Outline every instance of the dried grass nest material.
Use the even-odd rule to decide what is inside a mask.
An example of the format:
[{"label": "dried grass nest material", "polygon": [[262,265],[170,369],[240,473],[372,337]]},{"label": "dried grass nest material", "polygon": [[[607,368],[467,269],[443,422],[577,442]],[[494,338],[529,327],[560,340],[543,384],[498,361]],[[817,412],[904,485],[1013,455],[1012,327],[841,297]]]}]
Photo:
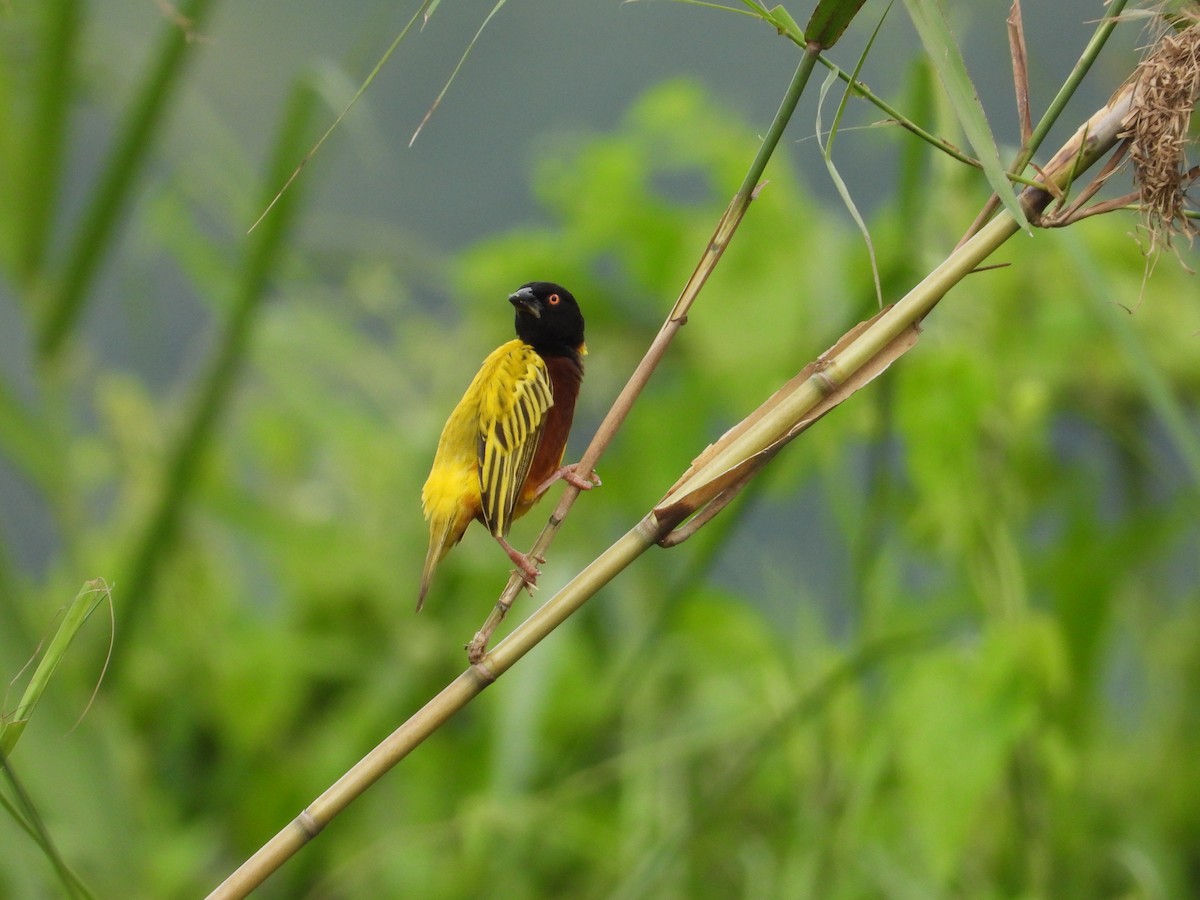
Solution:
[{"label": "dried grass nest material", "polygon": [[1135,182],[1152,246],[1170,246],[1173,235],[1181,234],[1191,240],[1199,229],[1184,213],[1189,200],[1186,190],[1198,173],[1188,170],[1186,155],[1192,113],[1200,94],[1200,22],[1199,18],[1183,31],[1163,36],[1139,65],[1132,108],[1126,123]]}]

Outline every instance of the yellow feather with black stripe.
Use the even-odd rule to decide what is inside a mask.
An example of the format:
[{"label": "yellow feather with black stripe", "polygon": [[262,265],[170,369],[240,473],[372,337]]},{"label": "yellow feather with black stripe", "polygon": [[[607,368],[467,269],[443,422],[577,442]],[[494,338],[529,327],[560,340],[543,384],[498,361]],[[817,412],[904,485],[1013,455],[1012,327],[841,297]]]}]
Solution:
[{"label": "yellow feather with black stripe", "polygon": [[492,356],[501,355],[495,364],[503,370],[491,385],[493,389],[483,391],[479,411],[479,434],[477,443],[483,521],[494,535],[506,536],[512,522],[512,514],[539,443],[546,414],[553,404],[551,383],[545,362],[530,346],[518,339],[500,347]]},{"label": "yellow feather with black stripe", "polygon": [[431,540],[424,568],[418,610],[423,602],[436,565],[461,538],[471,521],[480,513],[491,534],[504,537],[511,526],[514,509],[538,445],[545,417],[554,402],[546,363],[531,346],[516,338],[493,351],[486,359],[444,427],[429,476],[422,491],[423,511],[430,524]]}]

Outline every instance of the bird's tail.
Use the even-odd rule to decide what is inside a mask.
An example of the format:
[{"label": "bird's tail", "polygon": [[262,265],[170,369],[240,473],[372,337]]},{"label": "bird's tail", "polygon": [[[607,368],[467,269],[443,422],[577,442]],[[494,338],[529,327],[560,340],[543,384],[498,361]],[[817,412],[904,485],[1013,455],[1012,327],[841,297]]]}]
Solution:
[{"label": "bird's tail", "polygon": [[416,611],[420,612],[431,583],[434,571],[439,563],[456,541],[452,535],[454,521],[450,519],[443,523],[431,522],[430,537],[430,542],[423,570]]}]

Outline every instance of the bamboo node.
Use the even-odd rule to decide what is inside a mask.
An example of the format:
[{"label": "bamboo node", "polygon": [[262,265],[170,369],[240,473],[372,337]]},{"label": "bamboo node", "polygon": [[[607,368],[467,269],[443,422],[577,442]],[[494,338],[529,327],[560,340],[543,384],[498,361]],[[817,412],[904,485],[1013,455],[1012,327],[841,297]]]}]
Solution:
[{"label": "bamboo node", "polygon": [[305,808],[297,817],[295,821],[306,836],[307,839],[315,838],[324,828],[324,824],[320,822]]},{"label": "bamboo node", "polygon": [[813,372],[810,379],[818,388],[823,395],[827,396],[833,393],[838,389],[838,385],[834,381],[826,372],[823,367]]},{"label": "bamboo node", "polygon": [[[471,659],[471,669],[474,673],[477,679],[485,686],[489,685],[496,681],[498,676],[485,664],[482,656],[479,660]],[[469,651],[474,649],[475,641],[467,648]],[[476,635],[477,641],[481,635]]]}]

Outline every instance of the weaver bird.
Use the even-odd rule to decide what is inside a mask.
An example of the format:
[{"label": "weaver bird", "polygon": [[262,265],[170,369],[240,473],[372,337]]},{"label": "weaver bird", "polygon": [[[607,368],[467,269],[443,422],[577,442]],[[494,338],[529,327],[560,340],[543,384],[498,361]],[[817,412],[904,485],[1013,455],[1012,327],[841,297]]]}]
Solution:
[{"label": "weaver bird", "polygon": [[515,308],[516,339],[503,344],[488,356],[444,426],[429,476],[422,490],[423,512],[431,530],[416,610],[421,609],[437,564],[462,537],[472,520],[479,520],[506,552],[529,587],[534,585],[538,572],[535,561],[513,548],[505,538],[513,521],[526,513],[554,482],[563,478],[584,491],[600,481],[592,473],[587,480],[576,474],[574,466],[561,465],[583,375],[584,321],[574,296],[560,285],[548,282],[529,282],[507,298]]}]

